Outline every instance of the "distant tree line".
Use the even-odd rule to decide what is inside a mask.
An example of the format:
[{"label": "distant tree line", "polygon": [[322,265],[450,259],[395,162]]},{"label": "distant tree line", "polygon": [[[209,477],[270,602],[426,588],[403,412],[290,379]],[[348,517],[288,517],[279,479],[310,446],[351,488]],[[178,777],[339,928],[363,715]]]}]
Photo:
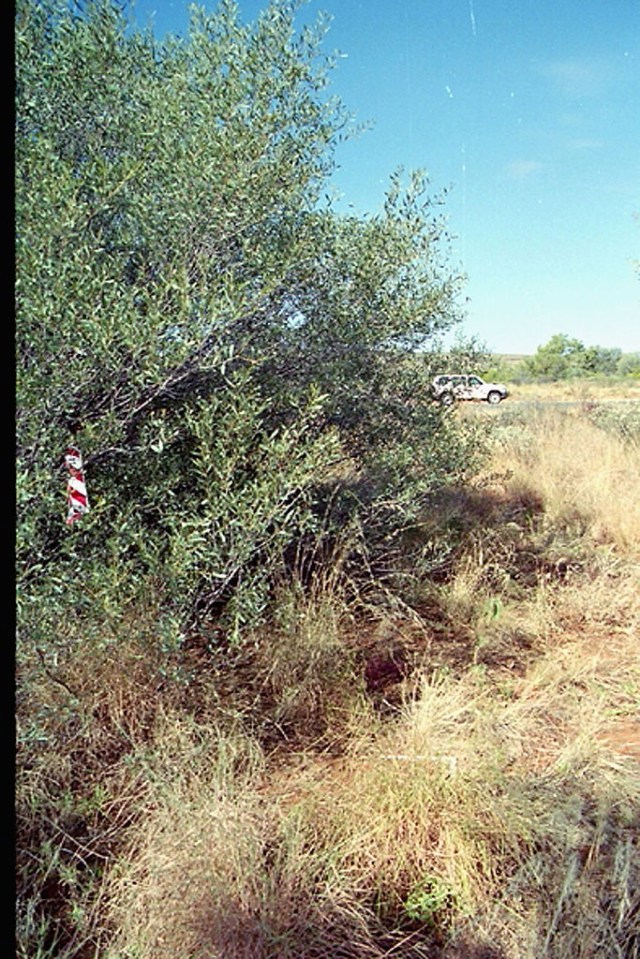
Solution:
[{"label": "distant tree line", "polygon": [[534,378],[538,379],[542,378],[555,380],[599,374],[611,375],[619,372],[623,354],[621,349],[598,346],[587,346],[580,340],[561,333],[553,335],[547,343],[539,346],[535,354],[524,361],[525,370]]},{"label": "distant tree line", "polygon": [[492,377],[504,378],[513,381],[555,381],[594,376],[640,376],[640,352],[623,353],[622,349],[599,346],[587,346],[581,340],[560,333],[552,336],[547,343],[541,345],[533,355],[514,362],[502,361],[492,366],[488,373]]}]

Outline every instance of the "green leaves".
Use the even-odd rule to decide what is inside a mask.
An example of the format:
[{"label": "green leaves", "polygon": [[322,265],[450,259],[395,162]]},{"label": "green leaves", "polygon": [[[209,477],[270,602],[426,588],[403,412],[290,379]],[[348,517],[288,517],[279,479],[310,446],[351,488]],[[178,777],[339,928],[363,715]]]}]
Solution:
[{"label": "green leaves", "polygon": [[313,397],[306,408],[299,411],[290,425],[269,431],[265,430],[266,405],[246,380],[235,382],[227,394],[189,413],[188,426],[193,442],[190,460],[184,465],[190,476],[177,487],[174,506],[164,517],[171,544],[166,569],[177,602],[188,607],[195,601],[199,615],[223,607],[231,594],[242,588],[242,602],[237,596],[230,611],[235,624],[253,622],[261,615],[265,585],[283,569],[285,548],[294,538],[313,528],[315,523],[309,495],[336,457],[336,437],[331,434],[315,435],[314,422],[321,402]]}]

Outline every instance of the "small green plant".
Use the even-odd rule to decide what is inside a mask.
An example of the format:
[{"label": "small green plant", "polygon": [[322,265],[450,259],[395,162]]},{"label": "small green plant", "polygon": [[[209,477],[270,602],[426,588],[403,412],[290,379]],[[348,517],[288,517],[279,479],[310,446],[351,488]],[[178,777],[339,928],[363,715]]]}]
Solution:
[{"label": "small green plant", "polygon": [[473,662],[476,666],[482,648],[486,646],[491,639],[488,632],[500,617],[503,609],[503,605],[502,600],[498,597],[492,596],[486,600],[483,609],[480,627],[478,628],[474,645]]},{"label": "small green plant", "polygon": [[404,903],[404,910],[408,917],[432,927],[450,925],[454,913],[458,911],[460,906],[460,899],[458,893],[444,880],[440,877],[429,875],[414,887]]}]

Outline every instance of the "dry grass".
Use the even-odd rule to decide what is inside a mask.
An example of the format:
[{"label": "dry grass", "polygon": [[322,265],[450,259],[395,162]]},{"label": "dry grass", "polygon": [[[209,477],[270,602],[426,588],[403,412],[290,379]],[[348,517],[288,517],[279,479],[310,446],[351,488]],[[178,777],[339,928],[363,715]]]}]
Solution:
[{"label": "dry grass", "polygon": [[332,588],[316,583],[307,593],[297,586],[284,589],[279,598],[277,619],[269,631],[256,638],[256,655],[253,666],[260,677],[260,708],[281,736],[297,743],[323,740],[326,746],[344,738],[354,716],[366,706],[362,698],[363,687],[358,677],[353,651],[348,642],[352,620],[347,605],[336,587]]},{"label": "dry grass", "polygon": [[542,498],[546,518],[550,524],[571,529],[579,535],[586,533],[597,544],[611,544],[623,551],[637,551],[640,546],[640,448],[598,427],[583,416],[546,411],[532,415],[525,430],[509,434],[494,457],[494,469],[510,473],[510,490],[533,491]]},{"label": "dry grass", "polygon": [[[468,956],[478,955],[492,941],[509,958],[617,955],[607,936],[623,955],[632,933],[633,910],[637,908],[633,840],[640,785],[633,757],[612,751],[603,735],[612,719],[632,716],[640,687],[638,659],[631,636],[619,639],[615,652],[578,643],[551,650],[522,681],[501,692],[481,673],[427,679],[392,725],[380,723],[364,731],[342,759],[321,762],[310,756],[276,770],[247,738],[169,725],[145,763],[149,794],[129,851],[108,880],[111,924],[119,930],[109,957],[195,957],[382,956],[404,939],[408,955],[451,954],[465,942]],[[591,950],[579,945],[578,931],[593,943]]]},{"label": "dry grass", "polygon": [[282,957],[309,956],[341,955],[333,949],[352,942],[359,956],[374,955],[366,914],[354,897],[344,896],[343,882],[332,881],[331,852],[317,839],[322,825],[304,821],[265,783],[266,763],[255,743],[241,733],[218,735],[215,730],[176,725],[171,721],[152,756],[144,760],[148,781],[148,796],[140,823],[120,867],[112,870],[105,889],[114,936],[106,957],[147,957],[155,959],[190,959]]},{"label": "dry grass", "polygon": [[616,382],[611,378],[599,379],[582,379],[545,383],[513,384],[509,386],[511,400],[534,402],[599,402],[609,400],[640,400],[640,382],[627,379]]}]

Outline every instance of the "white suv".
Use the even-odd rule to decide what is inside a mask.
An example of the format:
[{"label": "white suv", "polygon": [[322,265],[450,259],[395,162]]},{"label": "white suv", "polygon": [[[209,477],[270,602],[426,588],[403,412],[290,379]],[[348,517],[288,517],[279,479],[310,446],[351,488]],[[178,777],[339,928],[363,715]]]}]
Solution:
[{"label": "white suv", "polygon": [[505,384],[486,383],[478,375],[455,375],[439,375],[432,382],[432,391],[435,399],[444,405],[450,405],[456,400],[473,400],[486,401],[494,406],[509,395]]}]

